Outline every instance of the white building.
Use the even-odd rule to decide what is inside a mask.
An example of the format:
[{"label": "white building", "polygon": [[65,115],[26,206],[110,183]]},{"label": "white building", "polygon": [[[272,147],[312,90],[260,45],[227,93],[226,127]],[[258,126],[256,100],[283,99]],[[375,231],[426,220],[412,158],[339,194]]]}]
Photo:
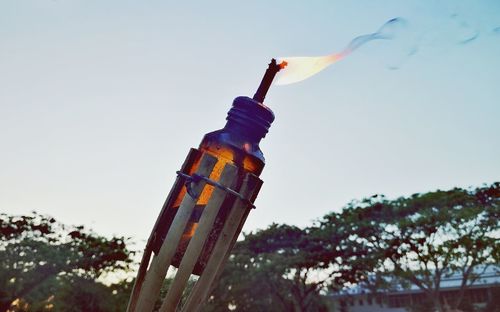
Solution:
[{"label": "white building", "polygon": [[[328,296],[333,303],[332,308],[332,312],[408,312],[407,307],[420,303],[426,300],[425,294],[416,286],[412,285],[410,288],[396,287],[396,290],[375,294],[369,293],[358,288],[353,288],[340,294],[333,294]],[[475,271],[481,274],[479,279],[466,291],[464,298],[466,298],[472,303],[479,306],[484,305],[488,302],[492,295],[492,289],[495,287],[500,287],[500,266],[488,266],[485,271],[483,266]],[[458,273],[449,277],[443,278],[440,285],[442,297],[450,302],[458,293],[461,282],[461,277]]]}]

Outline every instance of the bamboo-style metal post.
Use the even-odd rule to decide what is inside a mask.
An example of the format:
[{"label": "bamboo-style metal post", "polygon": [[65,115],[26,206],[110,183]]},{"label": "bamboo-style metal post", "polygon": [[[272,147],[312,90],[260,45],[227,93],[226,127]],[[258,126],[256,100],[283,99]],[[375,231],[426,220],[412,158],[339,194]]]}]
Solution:
[{"label": "bamboo-style metal post", "polygon": [[[197,311],[202,303],[205,301],[211,289],[211,286],[219,271],[222,270],[222,265],[229,255],[230,249],[234,243],[241,229],[240,225],[244,220],[247,213],[248,205],[238,198],[233,206],[225,224],[222,232],[215,246],[205,269],[192,290],[182,311]],[[260,181],[254,174],[247,174],[242,188],[241,193],[245,198],[251,198],[255,190],[260,187]]]},{"label": "bamboo-style metal post", "polygon": [[[127,309],[127,311],[136,311],[136,306],[142,286],[150,261],[153,250],[152,245],[156,238],[164,216],[167,210],[172,204],[178,194],[184,185],[185,179],[179,176],[178,176],[175,181],[173,186],[168,195],[166,200],[156,221],[151,234],[146,245],[138,272],[137,277],[132,290]],[[191,149],[186,159],[181,168],[180,172],[187,173],[188,167],[189,169],[194,162],[199,152],[195,149]]]},{"label": "bamboo-style metal post", "polygon": [[[144,255],[132,293],[127,311],[132,312],[151,312],[159,298],[161,289],[169,267],[172,263],[187,223],[197,202],[199,196],[207,186],[214,188],[200,217],[198,225],[188,244],[159,311],[165,312],[178,310],[187,311],[197,311],[205,301],[235,242],[262,182],[256,176],[241,169],[230,163],[225,163],[218,182],[208,179],[217,163],[218,159],[208,154],[193,150],[186,160],[180,173],[189,174],[184,170],[193,162],[196,157],[202,157],[194,175],[205,178],[187,182],[185,178],[179,177],[160,214],[155,228],[161,227],[162,213],[172,205],[173,199],[183,186],[183,181],[191,184],[191,190],[186,192],[157,254],[151,258],[152,252],[152,242],[157,234],[157,230],[153,230]],[[187,303],[182,307],[178,306],[195,266],[203,251],[214,225],[217,216],[222,206],[230,203],[230,209],[221,231],[217,237],[205,266],[188,297]],[[227,201],[228,197],[236,198],[231,201]],[[239,194],[236,189],[239,185]]]}]

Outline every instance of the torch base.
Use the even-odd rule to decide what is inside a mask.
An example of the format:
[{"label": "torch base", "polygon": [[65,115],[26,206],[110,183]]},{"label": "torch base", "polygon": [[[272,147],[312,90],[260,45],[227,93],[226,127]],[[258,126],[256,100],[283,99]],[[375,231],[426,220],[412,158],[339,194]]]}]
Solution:
[{"label": "torch base", "polygon": [[[146,247],[129,303],[128,312],[147,312],[152,310],[159,297],[168,269],[173,263],[181,244],[186,243],[182,256],[178,261],[178,268],[168,289],[159,311],[176,311],[189,280],[205,250],[205,259],[199,277],[180,311],[197,311],[209,295],[212,285],[220,274],[234,244],[239,234],[261,186],[262,182],[256,175],[246,172],[232,164],[226,163],[217,181],[208,178],[219,160],[212,155],[192,148],[159,216]],[[210,196],[202,212],[197,225],[187,242],[183,238],[186,227],[201,194],[209,190]],[[184,192],[180,206],[176,209],[172,220],[165,229],[164,221],[177,197]],[[194,175],[187,172],[187,168],[191,168],[192,162],[199,162]],[[221,208],[226,210],[224,217],[220,219]],[[215,226],[219,228],[217,235],[213,235]],[[152,258],[154,246],[159,248]]]}]

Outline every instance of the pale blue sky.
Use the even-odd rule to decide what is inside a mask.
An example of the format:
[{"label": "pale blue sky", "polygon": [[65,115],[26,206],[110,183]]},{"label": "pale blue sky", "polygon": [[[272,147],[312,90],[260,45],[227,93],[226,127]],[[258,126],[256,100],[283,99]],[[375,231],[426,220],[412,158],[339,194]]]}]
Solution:
[{"label": "pale blue sky", "polygon": [[[86,224],[102,234],[119,234],[146,239],[189,147],[196,147],[205,133],[222,127],[234,96],[253,94],[271,57],[322,55],[341,50],[353,37],[375,31],[390,18],[404,17],[410,27],[392,42],[371,42],[314,77],[296,84],[272,87],[266,101],[277,117],[262,145],[267,161],[262,178],[265,182],[244,231],[262,228],[275,221],[303,226],[330,211],[338,210],[350,200],[381,193],[391,197],[433,190],[490,183],[500,179],[500,59],[500,34],[494,30],[500,26],[500,2],[494,1],[276,1],[181,3],[170,1],[26,1],[0,0],[0,211],[19,214],[35,210],[71,224]],[[479,37],[465,44],[459,43],[479,33]],[[404,57],[412,48],[417,48],[411,57]]]}]

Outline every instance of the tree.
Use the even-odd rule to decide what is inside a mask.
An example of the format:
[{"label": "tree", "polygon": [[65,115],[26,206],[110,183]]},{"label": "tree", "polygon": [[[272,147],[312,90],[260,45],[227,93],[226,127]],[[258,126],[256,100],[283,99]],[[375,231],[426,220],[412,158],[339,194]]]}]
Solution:
[{"label": "tree", "polygon": [[122,237],[105,238],[85,229],[81,226],[76,227],[63,225],[52,218],[34,213],[26,216],[11,216],[4,214],[0,214],[0,311],[7,311],[14,301],[30,302],[30,296],[34,298],[45,293],[45,299],[55,293],[46,294],[52,289],[66,285],[72,280],[78,279],[78,283],[86,281],[86,286],[104,273],[119,270],[127,270],[132,262],[131,258],[132,252],[128,250],[125,244],[126,239]]},{"label": "tree", "polygon": [[124,281],[108,286],[88,277],[76,276],[63,279],[55,290],[55,294],[50,301],[52,309],[51,311],[72,312],[90,311],[97,312],[121,312],[126,310],[129,296],[133,284],[129,281]]},{"label": "tree", "polygon": [[[321,293],[329,287],[350,281],[355,281],[357,272],[356,264],[362,257],[357,250],[353,250],[347,240],[342,240],[338,235],[345,237],[345,233],[337,230],[329,232],[329,241],[325,240],[325,231],[320,233],[314,229],[301,229],[294,226],[273,224],[266,229],[245,235],[245,239],[237,243],[231,255],[217,287],[209,300],[212,310],[217,311],[231,310],[242,311],[321,311],[326,309],[322,299]],[[343,261],[340,255],[351,257],[352,263]],[[343,241],[344,245],[331,246],[338,241]],[[338,260],[333,264],[332,259]]]},{"label": "tree", "polygon": [[219,286],[211,297],[210,302],[214,311],[229,311],[230,306],[232,310],[241,311],[304,311],[312,306],[314,302],[318,298],[319,282],[310,282],[307,278],[314,264],[307,263],[307,252],[304,247],[305,241],[305,231],[293,226],[273,224],[269,228],[246,235],[244,240],[237,243],[228,262],[219,282]]},{"label": "tree", "polygon": [[332,218],[340,218],[350,234],[349,240],[357,244],[359,248],[365,250],[366,260],[374,266],[370,273],[378,276],[389,275],[403,283],[415,285],[423,291],[438,311],[443,311],[443,303],[440,297],[441,278],[460,272],[461,282],[458,294],[452,302],[448,302],[452,308],[456,308],[461,304],[466,290],[476,282],[482,270],[493,264],[499,263],[500,257],[500,245],[498,237],[500,229],[500,182],[472,190],[456,188],[449,191],[439,191],[413,195],[407,198],[389,200],[382,196],[375,196],[359,202],[353,202],[344,209],[342,213],[333,213],[324,217],[320,225],[320,230],[329,231],[334,224],[330,222]]}]

